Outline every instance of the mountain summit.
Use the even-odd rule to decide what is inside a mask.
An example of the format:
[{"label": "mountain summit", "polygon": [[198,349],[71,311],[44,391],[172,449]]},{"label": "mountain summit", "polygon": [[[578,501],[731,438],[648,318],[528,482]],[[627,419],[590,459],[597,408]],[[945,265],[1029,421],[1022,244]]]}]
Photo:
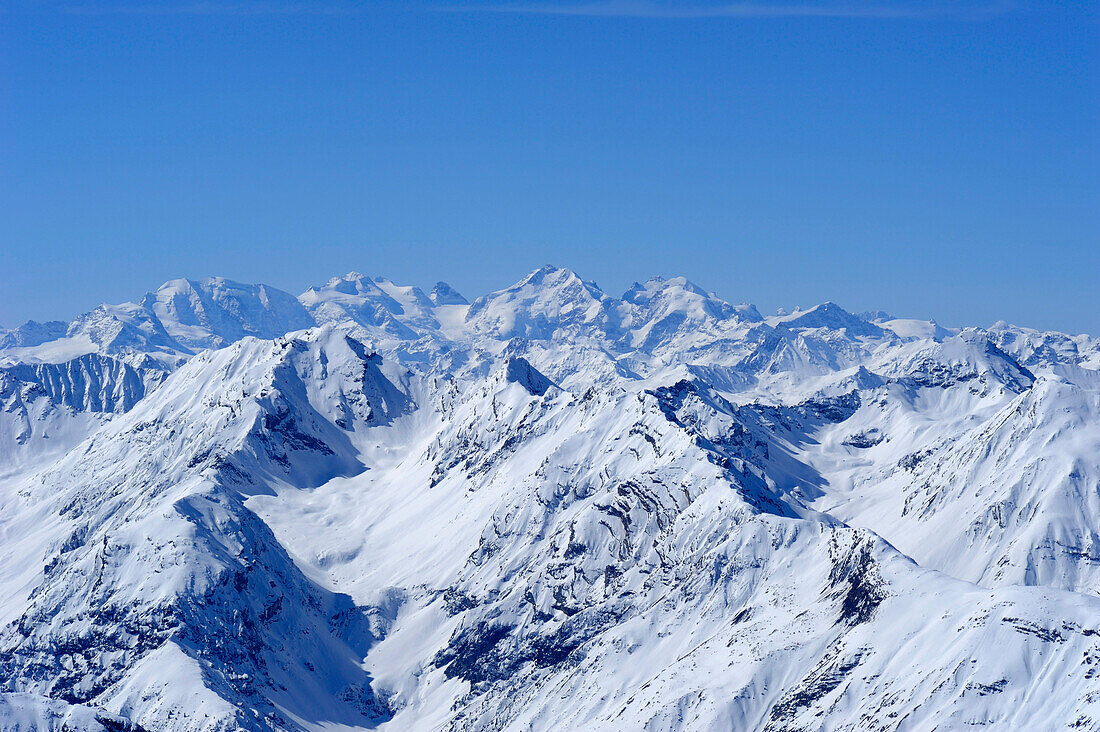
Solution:
[{"label": "mountain summit", "polygon": [[443,281],[428,291],[352,272],[294,295],[224,279],[172,280],[133,303],[99,306],[67,323],[29,323],[0,337],[0,729],[138,730],[523,730],[1100,729],[1100,344],[1094,338],[1011,327],[950,329],[931,321],[853,314],[833,303],[764,318],[752,305],[734,305],[684,278],[652,278],[616,298],[569,270],[548,266],[470,302]]}]

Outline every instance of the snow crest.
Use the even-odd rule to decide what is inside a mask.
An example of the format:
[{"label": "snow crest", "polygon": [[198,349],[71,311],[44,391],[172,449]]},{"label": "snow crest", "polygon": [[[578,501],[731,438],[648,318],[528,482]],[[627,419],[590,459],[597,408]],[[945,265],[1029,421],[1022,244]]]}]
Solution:
[{"label": "snow crest", "polygon": [[852,314],[833,303],[764,318],[752,305],[733,305],[683,278],[654,278],[615,298],[567,269],[548,266],[472,303],[442,281],[428,291],[353,272],[294,295],[217,278],[172,281],[133,303],[100,306],[66,323],[30,323],[0,335],[0,730],[313,730],[1078,729],[1100,729],[1100,346],[1095,339],[1009,326],[951,329],[926,320]]}]

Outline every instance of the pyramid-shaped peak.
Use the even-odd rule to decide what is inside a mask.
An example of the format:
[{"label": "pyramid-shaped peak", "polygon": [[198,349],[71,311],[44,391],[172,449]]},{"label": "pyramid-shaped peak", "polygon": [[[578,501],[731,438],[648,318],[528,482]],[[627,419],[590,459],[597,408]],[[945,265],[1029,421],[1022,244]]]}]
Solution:
[{"label": "pyramid-shaped peak", "polygon": [[845,330],[851,336],[861,336],[878,337],[884,334],[883,329],[853,314],[831,301],[827,301],[807,310],[803,310],[796,308],[794,312],[780,319],[789,328],[825,328],[831,330]]},{"label": "pyramid-shaped peak", "polygon": [[504,369],[504,376],[507,381],[518,384],[534,396],[542,396],[552,387],[556,387],[556,384],[530,364],[526,359],[517,356],[507,358]]},{"label": "pyramid-shaped peak", "polygon": [[432,289],[429,295],[429,299],[437,306],[446,305],[465,305],[469,304],[467,299],[446,282],[438,281]]},{"label": "pyramid-shaped peak", "polygon": [[588,282],[579,277],[572,269],[562,268],[547,264],[529,273],[517,286],[532,285],[553,287],[558,286],[563,286],[575,283],[581,283],[592,288],[599,289],[594,282]]},{"label": "pyramid-shaped peak", "polygon": [[474,304],[476,309],[482,301],[495,301],[504,298],[511,300],[549,303],[583,305],[611,299],[593,282],[584,280],[571,270],[547,265],[533,271],[521,280],[510,287],[479,298]]}]

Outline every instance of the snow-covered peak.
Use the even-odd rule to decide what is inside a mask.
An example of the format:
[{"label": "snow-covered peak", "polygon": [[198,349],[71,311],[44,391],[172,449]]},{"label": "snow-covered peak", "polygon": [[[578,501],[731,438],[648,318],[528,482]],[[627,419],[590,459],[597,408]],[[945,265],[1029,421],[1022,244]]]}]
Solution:
[{"label": "snow-covered peak", "polygon": [[667,279],[657,277],[633,286],[623,296],[627,347],[648,352],[683,352],[720,339],[732,337],[735,331],[760,320],[759,315],[752,306],[735,307],[682,277]]},{"label": "snow-covered peak", "polygon": [[882,310],[876,310],[872,311],[867,311],[859,313],[856,313],[857,317],[872,323],[879,324],[885,321],[895,320],[894,316],[887,312]]},{"label": "snow-covered peak", "polygon": [[859,337],[882,338],[885,334],[883,329],[849,312],[832,302],[826,302],[806,310],[797,310],[793,313],[771,319],[773,324],[785,326],[790,329],[813,329],[822,328],[835,331],[844,331],[850,336]]},{"label": "snow-covered peak", "polygon": [[1001,349],[1010,354],[1022,364],[1031,367],[1049,367],[1058,364],[1091,364],[1093,369],[1100,365],[1100,342],[1085,335],[1071,335],[1054,332],[1046,332],[1012,325],[1000,320],[988,329],[990,337]]},{"label": "snow-covered peak", "polygon": [[950,330],[941,326],[933,319],[926,320],[912,319],[891,318],[875,322],[881,327],[891,331],[903,339],[927,339],[937,341],[941,341],[959,332],[956,330]]},{"label": "snow-covered peak", "polygon": [[472,331],[500,338],[520,337],[529,339],[548,340],[558,331],[563,329],[593,337],[601,337],[617,326],[618,315],[615,311],[615,303],[593,283],[584,281],[571,271],[547,265],[534,271],[513,286],[479,298],[472,303],[466,316],[466,324]]},{"label": "snow-covered peak", "polygon": [[874,366],[887,376],[904,378],[917,385],[944,388],[960,383],[968,383],[971,389],[984,394],[995,388],[1002,388],[1019,393],[1029,388],[1035,380],[1035,375],[994,344],[985,333],[977,329],[966,329],[939,342],[925,340],[911,342],[895,351],[882,353],[890,360]]},{"label": "snow-covered peak", "polygon": [[97,308],[37,346],[32,327],[3,349],[0,376],[0,727],[128,730],[421,730],[820,729],[1092,728],[1100,718],[1099,601],[1100,575],[1100,377],[1095,340],[1007,326],[952,331],[926,321],[857,317],[833,304],[763,320],[752,306],[733,306],[683,278],[653,279],[614,299],[568,270],[546,267],[469,305],[442,283],[430,292],[351,272],[293,298],[272,288],[217,279],[171,281],[139,302]]},{"label": "snow-covered peak", "polygon": [[426,327],[434,323],[433,310],[436,304],[419,287],[399,285],[384,277],[377,277],[373,280],[377,287],[401,306],[400,315],[404,316],[405,322]]},{"label": "snow-covered peak", "polygon": [[142,352],[155,354],[166,359],[178,358],[190,352],[172,337],[153,311],[139,303],[124,303],[117,305],[104,304],[80,316],[70,323],[65,338],[78,347],[84,344],[91,344],[85,353],[93,351],[113,355]]},{"label": "snow-covered peak", "polygon": [[394,338],[414,340],[420,335],[403,320],[407,305],[413,305],[418,298],[405,298],[404,305],[390,293],[401,295],[386,281],[377,281],[352,271],[343,277],[333,278],[323,286],[310,288],[299,297],[299,301],[318,324],[358,326],[366,337],[377,340]]},{"label": "snow-covered peak", "polygon": [[0,349],[23,347],[33,347],[49,341],[64,337],[67,331],[68,324],[62,321],[49,321],[42,323],[31,320],[14,329],[6,330],[0,329]]},{"label": "snow-covered peak", "polygon": [[[375,296],[380,295],[382,291],[371,278],[353,270],[342,276],[333,277],[321,286],[310,287],[299,299],[304,301],[311,300],[323,292],[339,293],[344,295]],[[304,302],[308,308],[308,302]]]},{"label": "snow-covered peak", "polygon": [[176,279],[168,282],[144,298],[142,305],[155,313],[169,335],[179,343],[193,350],[223,346],[247,336],[271,339],[291,331],[310,327],[315,323],[308,313],[292,295],[276,288],[261,284],[243,284],[220,277],[212,277],[201,280]]},{"label": "snow-covered peak", "polygon": [[687,318],[697,321],[708,319],[721,319],[729,317],[735,313],[734,307],[683,277],[666,278],[655,277],[642,284],[635,283],[623,296],[623,300],[647,310],[659,310],[666,314],[675,311],[683,313]]},{"label": "snow-covered peak", "polygon": [[435,284],[429,295],[430,300],[437,306],[450,305],[469,305],[469,301],[446,282],[440,281]]},{"label": "snow-covered peak", "polygon": [[550,288],[565,288],[578,285],[583,285],[592,292],[600,292],[594,282],[587,282],[583,280],[571,269],[558,267],[553,265],[547,264],[531,272],[517,283],[514,287],[522,287],[528,285]]}]

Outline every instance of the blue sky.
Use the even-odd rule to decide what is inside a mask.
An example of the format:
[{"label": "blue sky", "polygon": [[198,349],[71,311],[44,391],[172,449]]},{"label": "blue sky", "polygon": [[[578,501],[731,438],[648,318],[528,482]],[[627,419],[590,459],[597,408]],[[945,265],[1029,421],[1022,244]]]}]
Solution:
[{"label": "blue sky", "polygon": [[169,278],[219,275],[298,291],[352,269],[426,287],[443,278],[469,296],[506,286],[544,262],[568,266],[615,295],[650,275],[684,275],[733,302],[752,301],[765,310],[833,300],[852,310],[880,309],[955,325],[1008,321],[1045,328],[1100,333],[1100,11],[1091,3],[830,1],[545,3],[521,2],[302,3],[261,0],[8,0],[0,11],[0,324],[72,316],[101,302],[134,299]]}]

